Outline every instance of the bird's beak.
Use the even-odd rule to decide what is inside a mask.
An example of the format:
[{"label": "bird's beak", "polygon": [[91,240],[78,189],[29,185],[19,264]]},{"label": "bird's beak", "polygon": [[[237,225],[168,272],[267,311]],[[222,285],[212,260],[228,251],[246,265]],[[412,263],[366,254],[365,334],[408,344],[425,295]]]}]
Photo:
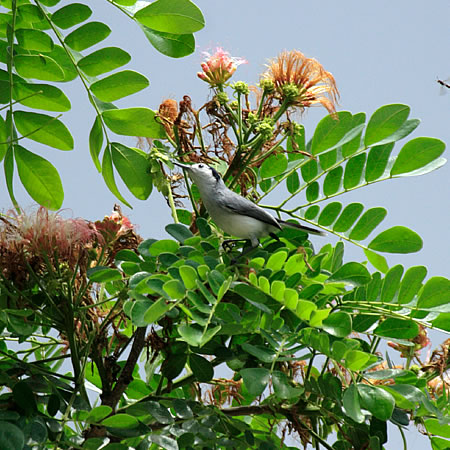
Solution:
[{"label": "bird's beak", "polygon": [[188,165],[179,163],[180,162],[173,161],[173,164],[181,168],[186,170],[190,170],[192,168]]}]

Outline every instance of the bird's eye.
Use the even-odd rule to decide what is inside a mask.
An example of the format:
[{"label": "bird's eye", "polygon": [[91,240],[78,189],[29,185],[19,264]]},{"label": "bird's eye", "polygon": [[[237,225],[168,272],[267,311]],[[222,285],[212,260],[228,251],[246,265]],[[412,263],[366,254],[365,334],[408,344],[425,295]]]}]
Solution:
[{"label": "bird's eye", "polygon": [[203,164],[199,164],[198,168],[202,169],[204,166]]}]

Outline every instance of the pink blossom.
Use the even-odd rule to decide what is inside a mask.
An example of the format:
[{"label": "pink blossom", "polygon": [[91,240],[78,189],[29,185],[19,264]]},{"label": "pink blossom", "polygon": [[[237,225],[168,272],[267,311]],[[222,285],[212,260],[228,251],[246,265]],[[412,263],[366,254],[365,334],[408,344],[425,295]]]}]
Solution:
[{"label": "pink blossom", "polygon": [[230,56],[229,52],[226,51],[219,47],[218,47],[213,55],[207,52],[203,53],[207,60],[201,63],[202,72],[198,72],[197,74],[199,78],[207,82],[212,86],[217,86],[226,82],[234,73],[239,65],[247,63],[245,59]]}]

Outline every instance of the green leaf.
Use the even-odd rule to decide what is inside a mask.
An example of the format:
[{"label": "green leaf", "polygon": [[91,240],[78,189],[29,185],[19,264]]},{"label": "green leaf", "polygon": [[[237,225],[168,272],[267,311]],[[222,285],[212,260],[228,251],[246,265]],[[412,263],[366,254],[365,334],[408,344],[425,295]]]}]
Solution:
[{"label": "green leaf", "polygon": [[359,185],[361,181],[366,160],[366,154],[364,153],[355,156],[350,159],[346,165],[344,179],[344,189],[349,190],[354,188]]},{"label": "green leaf", "polygon": [[381,140],[376,144],[380,145],[384,145],[390,143],[394,143],[399,140],[405,137],[411,133],[417,128],[421,121],[417,119],[411,119],[405,121],[395,132],[386,138]]},{"label": "green leaf", "polygon": [[72,150],[74,147],[74,143],[73,138],[66,126],[59,120],[51,116],[38,113],[22,111],[14,111],[14,117],[15,123],[19,132],[24,136],[37,142],[62,150]]},{"label": "green leaf", "polygon": [[387,318],[378,325],[374,331],[374,333],[380,336],[384,337],[388,337],[398,339],[412,339],[417,336],[419,332],[419,328],[416,322],[411,320],[407,320],[396,318]]},{"label": "green leaf", "polygon": [[345,232],[350,228],[360,215],[364,208],[364,206],[360,203],[351,203],[345,207],[338,219],[334,225],[333,230],[337,232]]},{"label": "green leaf", "polygon": [[233,291],[244,298],[250,303],[254,306],[269,314],[272,314],[272,312],[268,307],[263,304],[268,302],[269,298],[264,292],[257,288],[253,286],[242,283],[238,283],[233,287]]},{"label": "green leaf", "polygon": [[48,7],[52,7],[59,3],[60,0],[41,0],[41,3],[46,6]]},{"label": "green leaf", "polygon": [[244,351],[255,357],[264,363],[270,364],[274,361],[275,357],[275,352],[269,348],[265,347],[259,345],[257,346],[247,343],[243,343],[241,346]]},{"label": "green leaf", "polygon": [[275,272],[281,269],[283,266],[287,258],[288,254],[286,251],[277,251],[270,256],[265,266]]},{"label": "green leaf", "polygon": [[86,5],[78,3],[71,3],[59,9],[52,14],[51,17],[52,22],[58,27],[63,29],[67,29],[80,23],[88,19],[92,15],[92,10]]},{"label": "green leaf", "polygon": [[306,198],[309,203],[310,203],[318,199],[320,187],[318,182],[312,182],[307,186],[306,193]]},{"label": "green leaf", "polygon": [[395,295],[397,294],[400,283],[401,278],[403,274],[404,269],[402,265],[396,265],[390,269],[387,273],[383,282],[383,285],[381,293],[381,302],[389,303],[393,302]]},{"label": "green leaf", "polygon": [[352,116],[350,112],[342,111],[332,115],[327,115],[321,120],[317,126],[312,140],[311,151],[314,156],[329,149],[340,141],[350,129],[352,124]]},{"label": "green leaf", "polygon": [[318,221],[319,224],[323,226],[330,226],[336,219],[340,212],[342,208],[342,204],[339,202],[332,202],[328,204],[327,204],[320,214]]},{"label": "green leaf", "polygon": [[359,383],[357,387],[360,397],[362,407],[367,410],[375,417],[380,420],[386,421],[391,417],[395,406],[395,401],[393,397],[390,393],[379,387]]},{"label": "green leaf", "polygon": [[344,281],[355,286],[361,286],[366,284],[370,282],[371,278],[370,274],[365,266],[359,263],[353,262],[349,262],[342,266],[328,278],[328,281],[334,282],[335,281]]},{"label": "green leaf", "polygon": [[144,137],[157,138],[165,138],[165,131],[161,124],[156,121],[155,112],[147,108],[139,107],[134,108],[118,109],[105,110],[102,114],[105,124],[114,132],[120,135]]},{"label": "green leaf", "polygon": [[112,163],[112,159],[111,152],[109,145],[105,150],[103,156],[101,167],[102,167],[102,175],[105,182],[110,191],[121,201],[125,204],[131,208],[131,206],[120,193],[118,189],[115,181],[113,168]]},{"label": "green leaf", "polygon": [[398,304],[406,304],[411,302],[416,294],[422,286],[422,282],[427,274],[427,268],[423,266],[415,266],[408,269],[405,274],[402,280],[398,297]]},{"label": "green leaf", "polygon": [[286,171],[288,163],[286,157],[281,153],[277,154],[273,154],[263,161],[260,170],[260,175],[262,179],[272,178],[281,174]]},{"label": "green leaf", "polygon": [[433,419],[428,419],[424,421],[425,427],[428,433],[435,435],[441,436],[445,438],[450,439],[450,425],[446,424],[442,424],[438,419],[434,419],[432,418]]},{"label": "green leaf", "polygon": [[370,359],[370,354],[364,352],[359,350],[350,350],[345,357],[345,366],[349,369],[353,371],[358,371],[366,367],[367,364]]},{"label": "green leaf", "polygon": [[90,280],[94,282],[103,283],[122,279],[122,275],[119,270],[108,267],[101,266],[97,266],[92,268],[88,269],[87,274]]},{"label": "green leaf", "polygon": [[125,70],[113,74],[94,83],[90,87],[91,91],[96,97],[105,102],[111,102],[138,92],[147,87],[149,83],[148,79],[144,76],[137,72],[129,70]]},{"label": "green leaf", "polygon": [[173,398],[173,407],[177,416],[181,419],[189,419],[194,417],[193,411],[192,410],[187,403],[187,401],[183,399],[179,399],[175,398],[174,400]]},{"label": "green leaf", "polygon": [[165,240],[160,240],[153,243],[150,248],[149,251],[152,256],[157,256],[162,253],[164,252],[171,253],[175,253],[178,251],[179,245],[178,243],[172,240],[167,239]]},{"label": "green leaf", "polygon": [[371,251],[372,250],[364,249],[364,252],[368,260],[372,265],[376,269],[383,273],[386,273],[389,269],[386,259],[383,256]]},{"label": "green leaf", "polygon": [[66,37],[64,40],[65,44],[74,50],[79,52],[84,50],[100,42],[106,38],[111,33],[111,29],[105,24],[101,22],[90,22],[83,25],[76,29],[68,35]]},{"label": "green leaf", "polygon": [[77,64],[80,69],[87,75],[94,77],[113,70],[126,64],[131,60],[131,56],[125,51],[117,47],[106,47],[92,53],[79,60]]},{"label": "green leaf", "polygon": [[138,420],[133,416],[128,414],[120,413],[107,418],[103,420],[102,425],[107,427],[123,429],[129,429],[136,428],[139,424]]},{"label": "green leaf", "polygon": [[14,450],[23,449],[25,442],[25,438],[23,433],[21,429],[15,425],[9,422],[4,421],[0,421],[0,447],[4,450]]},{"label": "green leaf", "polygon": [[334,336],[339,337],[345,337],[349,335],[352,331],[352,322],[351,317],[348,313],[344,312],[337,312],[329,315],[322,323],[322,327],[325,331]]},{"label": "green leaf", "polygon": [[17,10],[18,15],[24,22],[35,23],[41,22],[45,19],[44,15],[38,7],[34,5],[30,4],[21,4],[23,5],[18,5]]},{"label": "green leaf", "polygon": [[43,55],[16,55],[14,58],[14,64],[18,74],[23,77],[37,79],[47,81],[64,81],[64,74],[63,70],[57,62],[51,57]]},{"label": "green leaf", "polygon": [[214,369],[211,362],[199,355],[191,353],[189,356],[189,365],[194,375],[199,382],[209,382],[213,378],[214,374]]},{"label": "green leaf", "polygon": [[144,321],[148,324],[152,324],[158,321],[165,313],[171,309],[171,305],[168,304],[164,298],[160,298],[152,305],[147,310],[144,315]]},{"label": "green leaf", "polygon": [[288,192],[292,194],[293,193],[297,191],[298,188],[299,190],[300,185],[300,181],[299,176],[297,171],[293,171],[286,179],[286,184]]},{"label": "green leaf", "polygon": [[63,72],[63,79],[59,81],[67,82],[72,80],[78,77],[78,73],[76,69],[73,64],[72,60],[67,53],[66,49],[59,45],[55,45],[53,50],[51,52],[47,52],[45,56],[52,58],[59,66]]},{"label": "green leaf", "polygon": [[374,113],[371,117],[367,126],[364,142],[367,147],[379,142],[390,136],[400,128],[408,118],[410,111],[409,106],[401,104],[392,104],[383,106],[374,112]]},{"label": "green leaf", "polygon": [[339,166],[327,173],[323,183],[323,191],[324,195],[328,197],[337,193],[341,186],[343,173],[343,166]]},{"label": "green leaf", "polygon": [[194,236],[187,226],[180,224],[168,224],[165,228],[166,232],[169,234],[182,244],[183,244],[185,240],[190,238]]},{"label": "green leaf", "polygon": [[179,267],[179,272],[183,282],[187,290],[195,289],[196,285],[196,281],[198,277],[196,270],[191,266],[186,265],[182,265],[184,266]]},{"label": "green leaf", "polygon": [[161,53],[167,56],[175,58],[180,58],[193,53],[195,49],[195,40],[193,34],[179,34],[165,33],[153,30],[141,24],[140,25],[146,37],[154,48]]},{"label": "green leaf", "polygon": [[164,407],[160,404],[154,401],[148,401],[141,404],[145,407],[145,408],[153,417],[156,421],[162,424],[168,424],[173,423],[174,420],[169,410]]},{"label": "green leaf", "polygon": [[431,277],[424,286],[418,301],[417,306],[420,308],[438,308],[442,309],[442,312],[449,312],[450,296],[450,280],[443,277]]},{"label": "green leaf", "polygon": [[181,282],[178,280],[174,279],[166,282],[163,287],[164,291],[173,299],[181,299],[185,297],[186,292],[185,288]]},{"label": "green leaf", "polygon": [[67,111],[71,109],[71,103],[62,90],[54,86],[45,84],[34,84],[23,82],[19,82],[13,84],[13,96],[15,100],[24,105],[31,108],[40,109],[48,111],[63,112]]},{"label": "green leaf", "polygon": [[352,116],[351,132],[356,129],[359,129],[359,133],[351,140],[342,146],[342,156],[346,158],[350,156],[358,150],[361,146],[361,142],[362,132],[364,128],[365,124],[366,114],[364,113],[357,113]]},{"label": "green leaf", "polygon": [[296,304],[295,311],[298,317],[303,320],[308,321],[309,321],[311,316],[313,312],[317,310],[317,305],[314,303],[310,301],[306,300],[299,300]]},{"label": "green leaf", "polygon": [[99,159],[99,155],[101,151],[103,143],[103,131],[100,118],[101,117],[97,116],[91,129],[89,136],[89,148],[91,157],[98,171],[101,172],[102,170],[101,164]]},{"label": "green leaf", "polygon": [[144,8],[140,9],[134,16],[137,21],[150,28],[162,32],[180,34],[186,34],[198,31],[204,27],[205,23],[202,13],[198,7],[188,0],[172,0],[169,2],[162,0],[157,0]]},{"label": "green leaf", "polygon": [[419,169],[427,165],[439,157],[445,151],[445,143],[438,139],[427,137],[418,137],[406,143],[402,148],[399,153],[391,170],[391,176],[395,176],[414,171]]},{"label": "green leaf", "polygon": [[177,329],[182,339],[186,342],[191,346],[196,347],[200,346],[202,339],[202,330],[194,326],[186,325],[187,324],[182,324],[177,327]]},{"label": "green leaf", "polygon": [[48,52],[52,50],[54,46],[53,42],[50,36],[46,33],[42,31],[35,29],[22,29],[24,28],[15,30],[15,35],[20,46],[27,50],[33,50],[41,52]]},{"label": "green leaf", "polygon": [[99,406],[94,408],[90,411],[88,417],[87,415],[86,421],[90,423],[97,423],[104,419],[106,417],[111,414],[112,410],[113,409],[109,406],[105,405],[101,405]]},{"label": "green leaf", "polygon": [[45,159],[29,151],[22,147],[17,145],[14,150],[14,154],[20,179],[29,195],[39,204],[53,210],[57,210],[61,207],[64,197],[64,193],[60,177],[57,171],[53,165]]},{"label": "green leaf", "polygon": [[141,200],[146,200],[152,192],[152,179],[150,173],[150,162],[142,151],[134,148],[127,147],[119,143],[111,143],[111,151],[113,163],[122,179],[132,194],[137,198]]},{"label": "green leaf", "polygon": [[366,239],[369,235],[384,219],[387,213],[386,209],[379,207],[368,209],[359,220],[355,226],[352,230],[349,236],[350,239],[358,241]]},{"label": "green leaf", "polygon": [[14,402],[28,415],[36,413],[37,409],[36,399],[34,394],[30,386],[26,381],[22,380],[13,385],[12,391]]},{"label": "green leaf", "polygon": [[365,419],[365,417],[361,410],[359,395],[355,385],[351,384],[344,393],[343,398],[343,404],[346,415],[356,422],[361,424]]},{"label": "green leaf", "polygon": [[371,148],[368,154],[366,167],[365,174],[365,179],[367,183],[372,182],[376,180],[381,177],[384,173],[387,167],[391,153],[394,147],[394,143],[390,143],[388,144],[375,146]]},{"label": "green leaf", "polygon": [[281,399],[291,399],[299,397],[302,393],[304,391],[303,388],[298,388],[291,386],[290,381],[285,373],[278,371],[273,371],[272,375],[272,379],[274,390],[275,395]]},{"label": "green leaf", "polygon": [[408,228],[401,226],[396,226],[384,231],[378,235],[369,243],[368,248],[376,251],[390,253],[401,253],[401,254],[417,252],[423,247],[423,242],[420,236],[416,233]]},{"label": "green leaf", "polygon": [[256,397],[262,394],[266,387],[269,381],[270,377],[270,370],[263,368],[247,368],[240,371],[244,383],[248,391],[252,396]]}]

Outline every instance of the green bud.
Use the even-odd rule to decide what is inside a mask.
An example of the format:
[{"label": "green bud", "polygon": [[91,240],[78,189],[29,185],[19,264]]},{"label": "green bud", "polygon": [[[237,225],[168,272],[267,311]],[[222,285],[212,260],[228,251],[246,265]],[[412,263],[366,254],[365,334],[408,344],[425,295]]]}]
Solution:
[{"label": "green bud", "polygon": [[238,104],[237,100],[230,102],[229,105],[233,110],[237,110],[238,108]]},{"label": "green bud", "polygon": [[215,97],[219,104],[223,105],[227,103],[229,100],[229,98],[226,92],[218,92]]},{"label": "green bud", "polygon": [[300,95],[300,91],[298,87],[293,83],[289,83],[282,86],[283,95],[286,99],[293,100]]},{"label": "green bud", "polygon": [[258,121],[258,119],[257,115],[252,112],[249,112],[248,115],[247,119],[248,123],[253,125],[254,124]]},{"label": "green bud", "polygon": [[293,134],[296,135],[302,135],[304,132],[304,127],[301,125],[297,123],[293,123]]},{"label": "green bud", "polygon": [[256,132],[260,134],[263,138],[266,141],[270,139],[273,135],[274,129],[272,122],[270,119],[264,119],[256,128]]},{"label": "green bud", "polygon": [[274,91],[275,88],[273,80],[269,79],[261,79],[259,85],[266,93],[270,93]]},{"label": "green bud", "polygon": [[232,87],[237,93],[245,95],[248,95],[250,92],[248,84],[242,81],[236,81],[232,86]]}]

